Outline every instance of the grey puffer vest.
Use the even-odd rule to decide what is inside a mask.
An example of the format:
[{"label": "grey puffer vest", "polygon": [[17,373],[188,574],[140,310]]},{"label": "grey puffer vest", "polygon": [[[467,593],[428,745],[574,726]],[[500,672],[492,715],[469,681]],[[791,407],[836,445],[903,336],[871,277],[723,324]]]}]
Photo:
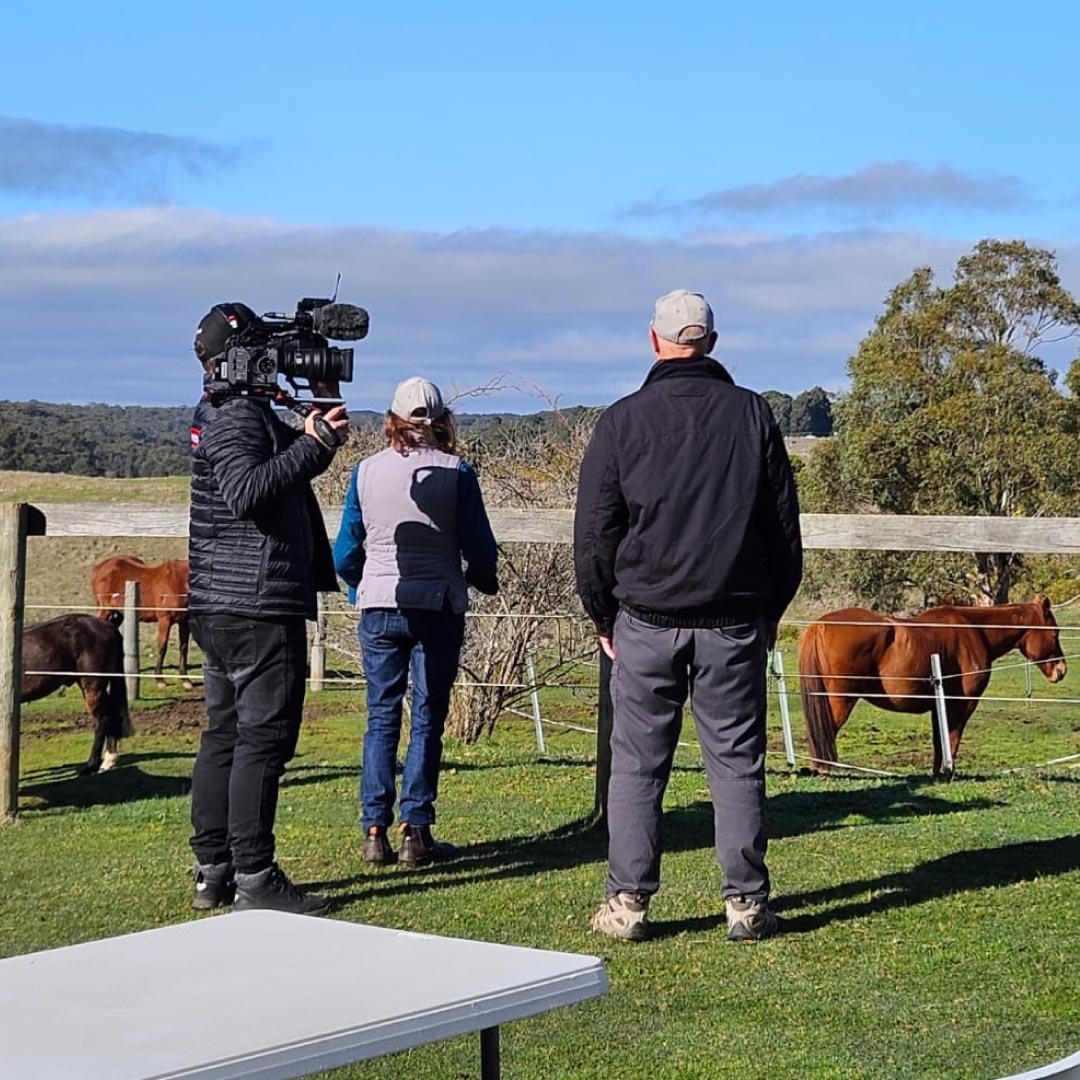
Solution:
[{"label": "grey puffer vest", "polygon": [[364,571],[357,592],[356,608],[415,608],[463,613],[469,605],[457,530],[458,487],[461,458],[431,447],[418,447],[404,455],[390,447],[361,462],[357,475],[357,493],[366,534]]}]

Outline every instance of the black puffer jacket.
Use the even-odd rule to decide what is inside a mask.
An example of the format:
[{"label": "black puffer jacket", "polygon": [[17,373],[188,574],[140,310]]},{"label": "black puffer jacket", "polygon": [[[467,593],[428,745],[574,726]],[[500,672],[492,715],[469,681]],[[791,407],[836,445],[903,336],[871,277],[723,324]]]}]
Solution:
[{"label": "black puffer jacket", "polygon": [[296,616],[315,617],[317,591],[338,591],[326,529],[309,481],[328,467],[334,453],[310,436],[296,432],[276,417],[268,404],[248,398],[232,398],[215,408],[205,401],[196,409],[192,427],[193,450],[189,539],[189,609],[192,614],[226,613],[258,618]]},{"label": "black puffer jacket", "polygon": [[655,626],[716,627],[762,615],[776,622],[792,599],[802,578],[802,551],[797,494],[783,439],[763,397],[734,385],[726,370],[712,358],[656,363],[639,391],[618,401],[602,414],[582,463],[575,521],[575,562],[579,595],[601,634],[609,634],[620,606]]}]

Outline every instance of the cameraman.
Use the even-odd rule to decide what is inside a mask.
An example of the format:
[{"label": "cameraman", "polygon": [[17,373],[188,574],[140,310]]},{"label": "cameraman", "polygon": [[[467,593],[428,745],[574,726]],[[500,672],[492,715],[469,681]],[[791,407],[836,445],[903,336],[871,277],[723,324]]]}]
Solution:
[{"label": "cameraman", "polygon": [[[275,862],[274,824],[280,775],[295,752],[302,716],[306,669],[306,619],[315,619],[317,592],[338,590],[330,546],[310,481],[327,468],[336,452],[316,435],[315,413],[307,417],[301,434],[274,415],[268,397],[206,394],[196,411],[191,431],[192,467],[189,547],[189,609],[193,633],[204,654],[204,688],[208,719],[192,775],[192,847],[196,860],[193,908],[208,909],[233,903],[236,910],[263,908],[312,915],[326,914],[330,901],[296,887]],[[236,303],[215,305],[199,324],[193,347],[209,381],[231,338],[261,322],[251,309]],[[349,420],[339,405],[321,418],[343,437]],[[336,384],[315,391],[338,396]]]}]

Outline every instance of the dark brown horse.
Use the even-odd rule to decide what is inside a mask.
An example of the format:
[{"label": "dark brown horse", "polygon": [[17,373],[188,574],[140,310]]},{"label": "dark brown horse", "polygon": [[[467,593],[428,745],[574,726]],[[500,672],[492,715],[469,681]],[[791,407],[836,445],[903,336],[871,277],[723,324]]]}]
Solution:
[{"label": "dark brown horse", "polygon": [[111,769],[117,761],[119,739],[132,734],[123,669],[123,641],[115,625],[94,616],[83,614],[67,614],[25,628],[23,634],[21,700],[25,702],[42,698],[62,687],[79,683],[87,710],[94,723],[94,736],[90,756],[80,772],[91,773]]},{"label": "dark brown horse", "polygon": [[189,633],[187,606],[188,600],[188,564],[186,560],[170,560],[158,565],[150,565],[137,558],[118,556],[104,559],[92,570],[91,585],[99,610],[99,616],[120,623],[123,617],[125,581],[136,580],[140,583],[139,622],[157,622],[157,641],[158,655],[155,674],[159,683],[163,683],[162,672],[171,628],[174,623],[178,627],[179,647],[179,671],[185,687],[190,689],[192,685],[187,677]]},{"label": "dark brown horse", "polygon": [[[962,733],[989,681],[991,664],[1015,648],[1038,666],[1049,682],[1060,682],[1068,668],[1062,656],[1057,625],[1048,599],[1038,598],[1032,603],[976,607],[942,606],[929,609],[910,619],[892,618],[858,607],[831,612],[805,629],[798,646],[801,697],[812,758],[821,772],[836,762],[836,736],[861,696],[880,709],[905,713],[928,713],[934,706],[930,656],[935,653],[940,655],[946,699],[946,716],[952,755],[955,762]],[[938,726],[933,723],[934,775],[941,774],[943,757]]]}]

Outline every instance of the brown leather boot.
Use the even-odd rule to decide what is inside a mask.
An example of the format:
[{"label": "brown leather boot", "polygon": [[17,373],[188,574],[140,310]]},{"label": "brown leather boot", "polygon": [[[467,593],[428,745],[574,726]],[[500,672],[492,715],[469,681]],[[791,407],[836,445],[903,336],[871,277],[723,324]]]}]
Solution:
[{"label": "brown leather boot", "polygon": [[371,826],[368,830],[364,840],[362,851],[362,862],[382,866],[393,864],[397,859],[388,839],[386,826]]},{"label": "brown leather boot", "polygon": [[453,859],[457,854],[457,848],[449,843],[435,841],[429,826],[415,826],[405,823],[399,829],[402,836],[398,858],[401,865],[419,867],[435,862],[443,862]]}]

